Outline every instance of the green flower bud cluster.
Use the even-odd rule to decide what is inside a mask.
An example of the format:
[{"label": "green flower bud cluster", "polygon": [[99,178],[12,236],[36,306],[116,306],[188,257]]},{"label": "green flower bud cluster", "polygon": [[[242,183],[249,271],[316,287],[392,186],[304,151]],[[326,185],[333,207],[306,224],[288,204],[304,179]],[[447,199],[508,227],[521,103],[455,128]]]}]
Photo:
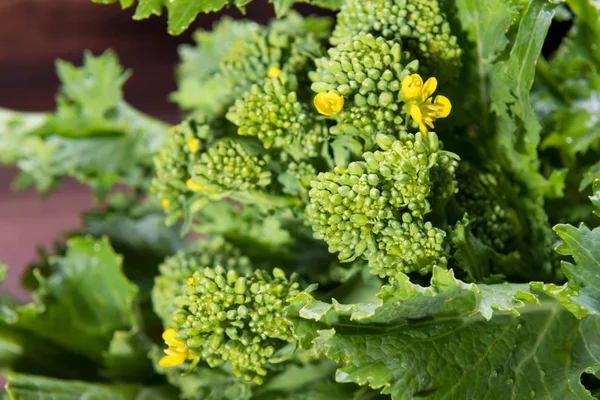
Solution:
[{"label": "green flower bud cluster", "polygon": [[217,366],[230,361],[234,374],[259,384],[263,383],[263,378],[267,373],[266,364],[276,361],[277,351],[295,340],[291,323],[284,318],[287,299],[299,293],[299,285],[293,277],[289,281],[282,270],[276,268],[270,273],[258,269],[243,277],[233,270],[227,271],[219,266],[215,268],[206,268],[195,272],[183,290],[187,303],[172,316],[178,332],[177,336],[193,354],[199,356],[212,367]]},{"label": "green flower bud cluster", "polygon": [[377,135],[377,141],[382,150],[363,154],[364,161],[350,163],[348,168],[336,167],[333,173],[329,172],[322,173],[311,182],[310,203],[307,209],[307,216],[315,234],[328,244],[331,253],[339,252],[338,258],[343,261],[351,261],[360,256],[368,261],[372,273],[382,276],[392,277],[399,272],[414,272],[427,273],[436,265],[446,265],[446,259],[443,253],[444,232],[423,219],[430,208],[428,199],[437,182],[431,180],[434,169],[446,169],[452,175],[457,166],[452,154],[441,150],[435,132],[425,138],[419,133],[411,140],[403,142],[384,135]]},{"label": "green flower bud cluster", "polygon": [[155,159],[156,176],[153,180],[151,190],[161,202],[167,214],[167,224],[171,225],[183,218],[187,204],[195,194],[185,184],[191,177],[192,166],[201,158],[198,150],[202,148],[207,140],[212,137],[212,128],[206,123],[204,119],[184,121],[179,125],[172,128],[164,143],[159,150]]},{"label": "green flower bud cluster", "polygon": [[317,69],[308,75],[313,82],[311,89],[317,93],[334,91],[345,98],[344,109],[335,117],[339,124],[331,130],[332,134],[360,134],[371,136],[378,132],[391,134],[404,130],[403,121],[399,111],[401,106],[399,95],[403,78],[418,68],[417,63],[403,64],[406,60],[410,59],[410,55],[402,49],[400,42],[395,40],[387,40],[381,36],[377,37],[369,33],[361,32],[353,36],[351,40],[341,43],[328,51],[328,57],[316,60]]},{"label": "green flower bud cluster", "polygon": [[167,214],[166,223],[171,225],[197,211],[213,200],[219,200],[230,191],[247,191],[267,186],[271,183],[271,173],[265,170],[269,160],[268,156],[263,158],[253,147],[252,143],[241,143],[245,140],[224,139],[216,140],[218,135],[228,135],[228,128],[222,125],[222,121],[213,121],[210,125],[204,122],[204,117],[196,120],[188,120],[173,128],[155,158],[155,163],[157,174],[152,183],[151,191],[156,194]]},{"label": "green flower bud cluster", "polygon": [[228,270],[234,270],[243,275],[252,271],[252,263],[249,258],[243,255],[239,249],[221,237],[216,237],[208,240],[198,240],[187,248],[166,259],[159,267],[159,274],[156,278],[152,291],[152,299],[154,311],[162,320],[166,329],[173,326],[172,316],[176,310],[184,305],[186,300],[181,291],[182,286],[186,284],[187,279],[195,272],[207,267],[215,267],[220,266]]},{"label": "green flower bud cluster", "polygon": [[459,158],[456,154],[448,152],[443,152],[438,158],[435,165],[431,168],[431,180],[435,183],[432,188],[430,199],[431,202],[437,203],[437,205],[444,204],[459,191],[458,182],[456,176]]},{"label": "green flower bud cluster", "polygon": [[263,83],[254,85],[237,100],[226,115],[227,119],[238,126],[238,134],[244,136],[255,136],[261,141],[266,149],[273,147],[286,149],[294,143],[298,145],[293,148],[299,150],[292,154],[305,158],[317,156],[318,152],[318,145],[325,140],[322,127],[317,121],[314,114],[307,104],[299,102],[297,93],[298,84],[295,76],[280,72],[279,76],[265,79]]},{"label": "green flower bud cluster", "polygon": [[232,139],[226,139],[217,142],[200,154],[199,158],[193,167],[190,187],[199,193],[203,193],[209,197],[214,196],[218,198],[226,191],[248,191],[260,187],[268,186],[271,182],[271,172],[265,170],[268,159],[253,155],[239,142]]},{"label": "green flower bud cluster", "polygon": [[516,223],[517,217],[511,209],[499,201],[504,195],[497,190],[499,183],[494,174],[483,171],[476,171],[465,163],[460,170],[459,190],[456,198],[459,205],[465,209],[468,214],[473,234],[485,244],[502,253],[511,239],[520,234],[521,229]]},{"label": "green flower bud cluster", "polygon": [[347,0],[338,14],[336,27],[330,42],[335,45],[346,42],[351,37],[359,32],[365,32],[382,36],[387,39],[401,40],[408,51],[419,60],[422,74],[438,77],[441,81],[455,77],[461,66],[461,50],[457,42],[457,38],[451,33],[450,26],[438,0]]},{"label": "green flower bud cluster", "polygon": [[274,67],[290,75],[300,74],[305,75],[307,70],[313,67],[312,59],[325,53],[322,41],[306,28],[304,20],[298,14],[292,13],[284,20],[274,22],[268,27],[249,31],[245,36],[238,38],[229,51],[221,60],[218,70],[203,84],[210,88],[216,85],[221,86],[218,97],[214,101],[219,103],[218,111],[225,110],[255,83],[261,82],[267,77],[269,68]]}]

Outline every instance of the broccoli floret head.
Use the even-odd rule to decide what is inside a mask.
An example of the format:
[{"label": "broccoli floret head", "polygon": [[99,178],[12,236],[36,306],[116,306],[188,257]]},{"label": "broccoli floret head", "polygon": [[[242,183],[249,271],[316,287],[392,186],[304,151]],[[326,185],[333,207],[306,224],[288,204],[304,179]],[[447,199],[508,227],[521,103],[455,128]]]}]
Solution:
[{"label": "broccoli floret head", "polygon": [[[503,252],[510,241],[515,237],[520,235],[522,230],[514,210],[507,206],[506,201],[502,202],[503,194],[497,192],[499,182],[494,174],[484,171],[476,171],[465,163],[460,170],[459,190],[457,196],[457,201],[468,213],[471,223],[471,230],[478,239],[498,252]],[[498,195],[490,195],[493,193]]]},{"label": "broccoli floret head", "polygon": [[199,240],[187,248],[168,258],[159,266],[160,274],[156,277],[152,293],[152,299],[154,311],[162,320],[165,327],[173,327],[172,314],[185,303],[185,298],[182,294],[181,289],[188,279],[193,273],[206,267],[211,267],[221,266],[228,270],[234,270],[240,273],[249,273],[252,268],[252,263],[249,258],[243,255],[240,250],[220,236],[207,240]]},{"label": "broccoli floret head", "polygon": [[287,299],[299,293],[299,286],[294,277],[287,279],[283,271],[276,268],[270,273],[262,270],[257,270],[244,275],[218,266],[214,268],[205,268],[195,272],[189,277],[183,290],[185,299],[184,305],[177,310],[173,316],[177,339],[188,353],[187,358],[197,357],[205,361],[212,367],[230,362],[235,375],[260,384],[267,373],[266,366],[269,362],[275,360],[276,353],[291,342],[295,342],[292,325],[284,316]]},{"label": "broccoli floret head", "polygon": [[261,154],[261,148],[250,142],[245,142],[243,138],[220,138],[216,136],[227,134],[228,130],[217,121],[207,124],[201,119],[189,120],[173,128],[155,158],[156,176],[153,180],[151,190],[160,199],[167,214],[166,224],[171,225],[199,210],[211,201],[220,199],[226,196],[229,191],[247,191],[268,186],[271,181],[271,172],[266,169],[270,158]]},{"label": "broccoli floret head", "polygon": [[[334,117],[338,124],[330,130],[332,134],[347,134],[360,136],[370,141],[376,133],[396,134],[405,130],[399,111],[401,106],[399,97],[402,79],[419,66],[415,63],[407,64],[411,56],[403,50],[399,41],[386,39],[369,33],[360,32],[346,42],[341,43],[328,51],[328,56],[316,61],[317,69],[309,74],[312,81],[312,90],[317,93],[334,93],[344,98],[343,107]],[[315,104],[319,110],[319,105],[316,97]]]},{"label": "broccoli floret head", "polygon": [[195,120],[188,120],[172,128],[156,156],[154,162],[156,170],[156,175],[152,182],[151,190],[160,200],[167,215],[166,224],[171,225],[183,218],[186,209],[195,196],[195,192],[185,185],[192,176],[192,168],[200,158],[200,150],[204,148],[206,141],[213,136],[212,127],[202,118]]},{"label": "broccoli floret head", "polygon": [[337,45],[345,42],[360,31],[383,37],[389,40],[395,39],[402,42],[404,46],[420,63],[420,71],[426,75],[435,75],[443,81],[455,77],[461,66],[461,50],[457,43],[457,39],[451,32],[449,23],[437,0],[375,0],[371,1],[357,0],[346,0],[337,18],[337,23],[331,39],[332,44]]},{"label": "broccoli floret head", "polygon": [[[317,25],[295,13],[290,13],[285,19],[273,22],[267,27],[248,22],[242,23],[225,20],[223,29],[219,24],[212,33],[203,33],[198,36],[198,49],[189,49],[183,54],[187,60],[184,64],[188,69],[179,71],[182,89],[173,96],[182,107],[191,109],[216,117],[223,115],[229,106],[255,83],[262,82],[273,68],[292,75],[304,76],[313,64],[313,58],[323,55],[324,51],[323,40],[323,32],[313,29]],[[210,60],[206,60],[205,52],[209,52]]]},{"label": "broccoli floret head", "polygon": [[430,210],[429,198],[435,185],[444,186],[443,192],[455,192],[455,179],[445,182],[432,181],[432,176],[440,176],[440,170],[447,170],[442,176],[453,176],[457,163],[454,154],[440,150],[436,134],[431,132],[427,138],[419,134],[404,142],[381,134],[376,139],[383,151],[368,152],[363,155],[364,161],[353,162],[346,168],[336,167],[334,172],[321,173],[311,183],[310,204],[307,208],[308,219],[316,235],[328,243],[330,252],[338,252],[341,261],[350,261],[361,256],[368,261],[372,272],[378,275],[392,277],[399,272],[429,272],[434,265],[446,264],[443,248],[445,232],[423,219]]},{"label": "broccoli floret head", "polygon": [[232,139],[226,139],[217,142],[200,155],[199,160],[193,165],[191,178],[186,184],[192,190],[199,193],[206,193],[207,197],[216,196],[228,191],[245,191],[252,190],[258,187],[264,187],[269,185],[271,181],[271,173],[265,170],[267,161],[258,155],[253,155],[251,149],[246,148],[239,142]]},{"label": "broccoli floret head", "polygon": [[273,67],[269,72],[270,77],[259,84],[254,85],[237,100],[227,113],[227,119],[238,126],[238,134],[242,136],[253,136],[258,138],[266,149],[272,148],[283,149],[292,153],[295,158],[315,157],[319,154],[320,146],[325,139],[324,127],[318,120],[306,102],[299,101],[298,91],[298,84],[296,76],[281,72],[278,68]]}]

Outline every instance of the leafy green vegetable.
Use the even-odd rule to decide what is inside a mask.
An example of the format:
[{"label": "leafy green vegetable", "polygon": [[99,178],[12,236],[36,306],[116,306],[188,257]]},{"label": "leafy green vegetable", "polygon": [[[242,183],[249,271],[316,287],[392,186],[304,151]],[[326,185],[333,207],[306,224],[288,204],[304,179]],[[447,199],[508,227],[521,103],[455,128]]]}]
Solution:
[{"label": "leafy green vegetable", "polygon": [[63,176],[72,176],[92,187],[100,199],[117,183],[121,182],[140,188],[147,171],[152,168],[151,157],[161,144],[168,129],[163,123],[139,112],[124,101],[122,87],[130,74],[123,71],[115,54],[109,51],[96,58],[90,53],[84,54],[84,65],[78,68],[64,61],[57,61],[57,72],[62,85],[57,100],[57,108],[55,113],[24,113],[2,109],[0,113],[0,162],[17,164],[22,172],[21,182],[26,181],[35,185],[42,192],[53,188]]},{"label": "leafy green vegetable", "polygon": [[553,396],[568,398],[589,398],[588,393],[578,380],[583,371],[597,370],[598,352],[598,318],[578,320],[558,303],[544,297],[538,300],[528,289],[527,285],[467,285],[455,279],[452,272],[435,269],[430,287],[421,287],[410,283],[407,277],[395,286],[383,287],[379,302],[349,305],[323,303],[304,293],[292,300],[289,312],[293,317],[303,347],[324,355],[342,364],[336,375],[337,382],[353,382],[379,389],[397,399],[424,397],[430,399],[461,398],[468,393],[469,398],[531,398]]},{"label": "leafy green vegetable", "polygon": [[[136,7],[135,13],[133,18],[137,20],[149,18],[152,14],[158,16],[162,14],[164,7],[168,13],[168,32],[172,35],[178,35],[185,31],[194,20],[202,13],[209,13],[218,11],[229,6],[235,6],[243,12],[245,6],[253,0],[139,0]],[[274,5],[277,16],[282,17],[290,10],[295,3],[308,3],[317,6],[334,10],[339,9],[344,0],[268,0]],[[120,2],[121,7],[125,9],[134,5],[134,0],[91,0],[96,3],[108,4]]]},{"label": "leafy green vegetable", "polygon": [[600,292],[599,288],[600,282],[599,278],[600,264],[600,228],[591,230],[582,224],[577,228],[570,225],[558,225],[554,228],[560,238],[564,241],[557,249],[560,254],[573,257],[576,265],[566,261],[562,261],[562,269],[565,275],[569,278],[569,282],[560,287],[552,284],[544,285],[534,282],[533,287],[543,291],[556,298],[579,318],[589,315],[598,315],[600,311]]},{"label": "leafy green vegetable", "polygon": [[[123,99],[122,87],[128,76],[111,52],[98,57],[86,55],[82,68],[58,61],[57,71],[62,83],[55,113],[24,113],[0,109],[0,162],[20,167],[19,185],[33,184],[44,192],[68,175],[90,185],[101,199],[118,183],[129,185],[129,193],[106,196],[108,202],[83,215],[83,228],[31,267],[22,280],[35,300],[23,306],[8,296],[0,296],[0,368],[7,377],[10,398],[75,398],[256,400],[491,399],[588,399],[600,396],[600,171],[600,47],[600,4],[595,0],[421,0],[309,0],[303,2],[339,10],[335,21],[289,12],[297,0],[272,0],[277,16],[287,15],[266,25],[224,18],[210,31],[196,31],[193,45],[182,45],[176,73],[178,88],[171,96],[185,118],[171,129],[132,108]],[[179,34],[201,13],[249,4],[250,0],[94,0],[135,8],[135,19],[168,12],[169,32]],[[548,54],[555,30],[568,25],[569,31],[554,51]]]},{"label": "leafy green vegetable", "polygon": [[[472,61],[473,65],[467,65],[468,79],[479,88],[472,100],[476,114],[471,116],[483,132],[494,137],[490,141],[497,160],[530,190],[537,192],[547,190],[547,184],[538,171],[537,147],[540,141],[540,126],[530,102],[529,94],[533,81],[536,64],[556,7],[560,2],[538,0],[526,1],[524,6],[515,3],[500,1],[482,2],[470,0],[458,0],[457,5],[459,17],[464,25],[473,48]],[[515,38],[509,38],[505,34],[513,25],[517,21]]]},{"label": "leafy green vegetable", "polygon": [[16,308],[13,319],[7,322],[58,344],[63,347],[94,361],[100,361],[116,330],[129,329],[136,323],[133,306],[137,290],[123,275],[121,269],[121,258],[114,253],[107,240],[94,240],[90,238],[74,238],[69,240],[66,256],[52,259],[48,276],[36,275],[40,285],[34,294],[34,302]]},{"label": "leafy green vegetable", "polygon": [[600,37],[598,26],[600,11],[596,3],[589,1],[570,1],[569,5],[573,13],[572,25],[567,35],[558,48],[547,60],[540,59],[537,66],[536,84],[533,91],[535,110],[543,126],[542,157],[546,169],[563,168],[566,172],[566,188],[564,197],[555,200],[550,210],[556,220],[576,224],[583,220],[587,223],[593,223],[589,218],[589,207],[586,203],[585,190],[599,174],[598,165],[600,133],[597,118],[598,101],[600,94],[600,73],[598,68],[600,59],[593,45]]}]

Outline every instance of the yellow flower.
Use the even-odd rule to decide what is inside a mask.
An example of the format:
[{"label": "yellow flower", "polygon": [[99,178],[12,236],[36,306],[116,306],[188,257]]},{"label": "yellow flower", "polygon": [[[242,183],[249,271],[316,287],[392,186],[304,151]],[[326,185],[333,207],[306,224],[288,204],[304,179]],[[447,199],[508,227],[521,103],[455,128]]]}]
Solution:
[{"label": "yellow flower", "polygon": [[203,191],[204,189],[205,188],[201,185],[197,184],[192,181],[192,179],[188,179],[186,182],[186,185],[190,190],[195,191]]},{"label": "yellow flower", "polygon": [[165,330],[162,336],[165,342],[168,346],[168,349],[164,350],[167,355],[160,359],[159,365],[163,367],[173,367],[181,364],[185,362],[189,354],[189,350],[185,348],[184,343],[176,338],[176,330],[172,328]]},{"label": "yellow flower", "polygon": [[163,199],[161,202],[162,207],[165,209],[169,207],[170,203],[171,202],[167,199]]},{"label": "yellow flower", "polygon": [[344,104],[344,97],[339,95],[334,92],[323,93],[325,92],[316,95],[314,99],[314,104],[318,112],[324,115],[329,116],[339,113],[342,109]]},{"label": "yellow flower", "polygon": [[273,78],[278,77],[281,73],[282,71],[278,68],[274,66],[271,66],[268,70],[267,74],[269,78]]},{"label": "yellow flower", "polygon": [[191,153],[195,153],[198,152],[200,143],[199,139],[195,138],[188,140],[188,146]]},{"label": "yellow flower", "polygon": [[433,122],[439,118],[444,118],[448,116],[451,110],[451,105],[450,101],[447,97],[440,95],[436,96],[435,100],[431,97],[437,86],[437,80],[433,77],[428,79],[424,85],[421,76],[417,74],[407,76],[403,80],[401,89],[408,108],[408,113],[417,123],[422,134],[427,137],[428,131],[428,127],[434,129]]},{"label": "yellow flower", "polygon": [[189,277],[187,280],[187,285],[189,286],[193,285],[194,281],[194,278],[193,277]]}]

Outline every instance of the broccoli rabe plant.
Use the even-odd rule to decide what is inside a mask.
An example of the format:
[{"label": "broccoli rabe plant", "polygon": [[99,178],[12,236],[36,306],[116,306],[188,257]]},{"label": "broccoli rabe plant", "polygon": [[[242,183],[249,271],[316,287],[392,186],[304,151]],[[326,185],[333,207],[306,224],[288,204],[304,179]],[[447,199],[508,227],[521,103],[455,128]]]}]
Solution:
[{"label": "broccoli rabe plant", "polygon": [[[81,68],[59,61],[57,70],[62,83],[55,112],[30,114],[5,109],[0,112],[0,161],[21,168],[20,186],[34,184],[41,192],[53,189],[63,177],[72,176],[91,187],[103,206],[83,216],[83,227],[30,267],[22,280],[32,292],[33,302],[22,304],[3,296],[0,311],[0,358],[10,398],[191,399],[592,399],[600,396],[600,227],[600,138],[597,120],[600,74],[600,6],[593,0],[456,0],[314,0],[306,2],[335,10],[335,18],[304,16],[290,9],[295,1],[272,0],[278,17],[265,26],[223,17],[211,30],[194,33],[195,44],[181,46],[177,89],[170,97],[182,110],[182,119],[174,128],[137,111],[123,100],[121,87],[127,77],[113,53],[86,57]],[[135,19],[167,11],[170,33],[181,33],[199,13],[234,5],[242,9],[249,1],[187,0],[120,0],[124,8],[136,5]],[[554,52],[541,54],[554,20],[572,25]],[[126,192],[110,192],[115,183],[129,187]]]}]

